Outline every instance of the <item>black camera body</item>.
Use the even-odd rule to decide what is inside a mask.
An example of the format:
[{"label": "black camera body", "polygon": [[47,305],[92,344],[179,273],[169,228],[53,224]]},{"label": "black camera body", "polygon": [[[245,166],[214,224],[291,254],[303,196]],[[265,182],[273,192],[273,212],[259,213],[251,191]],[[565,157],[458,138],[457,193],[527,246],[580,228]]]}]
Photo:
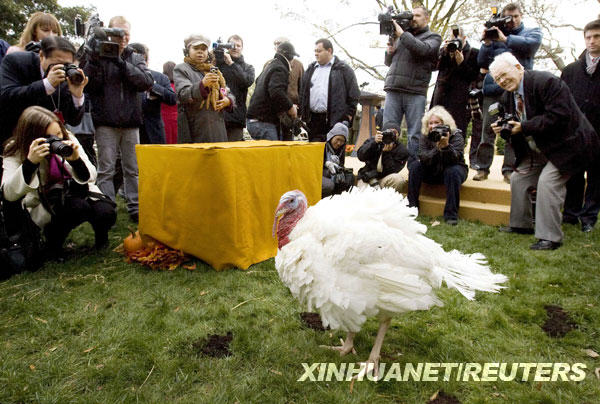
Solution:
[{"label": "black camera body", "polygon": [[[94,14],[84,26],[79,17],[75,19],[75,27],[77,36],[86,36],[85,41],[76,54],[77,59],[81,59],[86,53],[96,57],[114,59],[118,58],[120,54],[119,49],[119,44],[111,41],[109,41],[109,37],[117,37],[121,38],[125,35],[124,30],[117,28],[104,28],[104,24],[99,18],[98,14]],[[87,31],[86,33],[85,25],[87,25]]]},{"label": "black camera body", "polygon": [[84,80],[84,75],[78,70],[78,66],[77,66],[73,64],[65,64],[61,69],[65,72],[66,76],[73,84],[77,85],[81,84]]},{"label": "black camera body", "polygon": [[510,124],[509,121],[519,121],[518,117],[512,114],[505,112],[504,108],[500,102],[496,102],[491,104],[488,110],[489,115],[493,119],[495,118],[494,122],[500,127],[500,135],[503,139],[508,141],[510,139],[512,131],[514,125]]},{"label": "black camera body", "polygon": [[340,167],[336,173],[332,176],[332,180],[334,183],[334,194],[338,194],[344,191],[347,191],[350,187],[354,185],[354,177],[352,168],[344,168]]},{"label": "black camera body", "polygon": [[41,49],[41,41],[31,41],[25,45],[25,51],[29,51],[40,54],[39,53]]},{"label": "black camera body", "polygon": [[230,42],[231,43],[223,43],[220,38],[215,42],[214,41],[212,45],[213,49],[213,53],[215,57],[217,63],[223,63],[224,61],[224,54],[225,50],[235,49],[235,44]]},{"label": "black camera body", "polygon": [[492,27],[496,27],[505,34],[508,30],[506,24],[512,21],[512,16],[502,16],[500,12],[497,7],[492,7],[492,16],[489,20],[485,22],[485,30],[483,40],[498,40],[498,35],[497,31]]},{"label": "black camera body", "polygon": [[442,136],[449,135],[450,133],[450,127],[447,125],[436,125],[428,134],[427,136],[430,141],[436,143],[440,141]]},{"label": "black camera body", "polygon": [[478,119],[482,119],[482,115],[481,106],[483,99],[483,91],[477,88],[473,88],[468,94],[468,107],[470,111],[473,118]]},{"label": "black camera body", "polygon": [[458,50],[461,51],[463,47],[463,45],[462,40],[458,38],[454,38],[448,42],[446,47],[449,53],[450,52],[454,52]]},{"label": "black camera body", "polygon": [[393,143],[396,141],[396,132],[391,129],[388,129],[382,132],[382,143],[385,145]]},{"label": "black camera body", "polygon": [[408,31],[410,29],[413,18],[413,13],[409,11],[399,11],[395,10],[390,6],[387,12],[379,14],[378,17],[380,28],[380,35],[387,35],[394,38],[395,32],[395,28],[392,22],[394,19],[398,24],[404,31]]},{"label": "black camera body", "polygon": [[50,136],[46,139],[45,143],[49,144],[49,149],[50,153],[60,155],[58,156],[66,157],[70,156],[73,152],[73,148],[68,144],[64,143],[63,139],[61,139],[56,136]]}]

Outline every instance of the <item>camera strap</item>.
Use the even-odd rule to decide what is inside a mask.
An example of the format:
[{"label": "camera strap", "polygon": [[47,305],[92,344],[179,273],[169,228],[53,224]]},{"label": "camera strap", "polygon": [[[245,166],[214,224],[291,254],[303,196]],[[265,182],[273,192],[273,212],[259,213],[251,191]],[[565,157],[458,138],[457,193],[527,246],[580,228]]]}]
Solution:
[{"label": "camera strap", "polygon": [[53,95],[50,95],[54,108],[53,112],[61,122],[61,123],[65,124],[65,121],[64,116],[61,110],[60,109],[60,92],[61,86],[59,83],[57,91],[58,103],[58,107],[54,100]]}]

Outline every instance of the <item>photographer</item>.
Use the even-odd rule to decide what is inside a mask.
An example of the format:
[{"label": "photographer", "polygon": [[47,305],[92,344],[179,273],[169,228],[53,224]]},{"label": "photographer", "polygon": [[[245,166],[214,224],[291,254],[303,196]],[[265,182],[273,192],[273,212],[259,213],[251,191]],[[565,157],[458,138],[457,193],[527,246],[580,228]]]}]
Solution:
[{"label": "photographer", "polygon": [[358,159],[366,163],[358,172],[359,186],[364,184],[375,185],[382,187],[390,187],[401,193],[406,182],[400,173],[404,167],[408,158],[408,152],[406,148],[399,140],[401,130],[400,125],[394,122],[389,122],[384,125],[382,132],[377,132],[375,137],[367,139],[360,147],[357,152]]},{"label": "photographer", "polygon": [[120,154],[124,183],[124,190],[127,203],[127,210],[132,221],[138,222],[138,171],[135,147],[139,142],[139,128],[142,123],[142,101],[143,93],[151,89],[154,83],[152,76],[142,56],[137,54],[128,46],[130,35],[130,24],[123,16],[115,16],[109,22],[109,28],[118,29],[121,35],[108,36],[111,41],[118,44],[118,55],[100,56],[93,51],[86,51],[81,63],[83,69],[91,79],[86,91],[89,95],[92,103],[92,116],[96,132],[96,141],[98,149],[98,185],[104,194],[114,201],[116,192],[113,180],[115,173],[117,159]]},{"label": "photographer", "polygon": [[578,107],[567,85],[559,78],[547,72],[525,70],[511,53],[501,53],[490,66],[490,72],[494,79],[505,91],[501,98],[505,113],[513,119],[503,119],[502,126],[495,122],[492,126],[495,133],[505,137],[515,150],[516,160],[516,169],[511,178],[511,194],[510,227],[501,227],[502,232],[533,234],[531,202],[528,195],[528,189],[537,188],[535,212],[535,237],[539,240],[529,247],[534,250],[552,250],[561,246],[563,237],[561,226],[561,207],[565,200],[566,184],[570,176],[597,163],[600,156],[600,140],[593,127]]},{"label": "photographer", "polygon": [[410,28],[404,29],[393,19],[394,32],[393,41],[389,42],[385,57],[385,63],[389,68],[385,81],[384,88],[386,95],[383,123],[392,122],[402,122],[405,115],[408,131],[408,150],[411,157],[417,158],[419,143],[419,136],[421,129],[421,119],[425,111],[426,95],[432,72],[436,65],[441,39],[440,35],[429,30],[428,24],[429,18],[429,11],[422,6],[417,6],[412,11],[412,18],[410,22]]},{"label": "photographer", "polygon": [[[444,43],[440,50],[437,67],[439,71],[432,99],[431,106],[441,105],[449,112],[455,120],[457,127],[465,136],[469,121],[472,117],[469,107],[469,91],[479,75],[479,67],[477,63],[478,49],[470,46],[464,34],[462,27],[452,26],[452,37]],[[481,119],[473,119],[473,132],[481,129]]]},{"label": "photographer", "polygon": [[458,214],[460,198],[460,188],[467,176],[467,167],[464,160],[464,139],[461,131],[457,129],[453,117],[441,106],[435,106],[424,115],[422,124],[423,130],[420,140],[420,145],[418,159],[409,163],[409,180],[407,197],[409,202],[409,206],[419,207],[419,195],[422,182],[430,184],[445,184],[447,196],[444,211],[444,219],[447,224],[455,226],[458,222]]},{"label": "photographer", "polygon": [[243,129],[246,125],[246,115],[247,109],[246,104],[248,88],[253,84],[255,76],[254,67],[244,61],[243,50],[243,41],[241,37],[237,35],[233,35],[226,41],[231,44],[235,47],[228,50],[219,50],[218,48],[214,50],[216,65],[221,71],[230,90],[236,100],[236,104],[231,112],[225,111],[224,116],[225,124],[227,132],[227,137],[229,141],[239,141],[243,140]]},{"label": "photographer", "polygon": [[[506,52],[513,54],[525,69],[530,71],[533,67],[534,57],[542,42],[542,31],[538,28],[525,28],[522,22],[522,12],[520,6],[516,3],[510,3],[503,8],[502,15],[507,22],[499,23],[500,27],[495,25],[483,32],[483,42],[478,55],[478,63],[481,69],[486,73],[490,64],[497,55]],[[483,126],[481,140],[477,153],[478,172],[473,179],[479,181],[487,179],[494,155],[494,149],[496,136],[490,127],[490,122],[487,112],[490,105],[498,101],[503,91],[494,81],[489,73],[484,77],[483,91],[484,95],[483,104]],[[515,156],[509,144],[505,149],[502,170],[505,182],[510,183],[510,178],[513,168]],[[493,30],[493,39],[489,38]]]},{"label": "photographer", "polygon": [[2,112],[0,116],[0,142],[4,142],[10,136],[22,112],[29,106],[38,105],[54,112],[66,122],[72,125],[78,125],[83,115],[84,89],[88,83],[88,79],[84,74],[82,70],[73,65],[75,52],[73,45],[64,38],[56,36],[51,36],[42,40],[40,53],[28,52],[18,52],[6,55],[0,68],[0,108]]},{"label": "photographer", "polygon": [[6,200],[11,201],[22,200],[22,205],[27,208],[34,223],[44,231],[47,250],[47,258],[63,259],[62,246],[70,231],[85,221],[89,221],[95,231],[95,248],[100,249],[108,246],[108,232],[116,220],[115,205],[104,196],[94,184],[96,171],[75,137],[67,131],[59,119],[51,112],[41,107],[33,106],[26,109],[20,117],[12,136],[4,145],[2,186]]},{"label": "photographer", "polygon": [[8,48],[7,54],[23,51],[39,51],[40,42],[45,38],[51,36],[62,36],[62,30],[58,20],[53,14],[41,12],[35,12],[30,17],[19,39],[18,44]]},{"label": "photographer", "polygon": [[225,81],[219,69],[214,66],[213,56],[209,51],[210,40],[202,35],[190,35],[184,42],[184,63],[178,64],[174,70],[174,77],[176,92],[179,104],[178,115],[178,143],[198,143],[227,142],[227,136],[223,114],[226,109],[231,110],[234,105],[233,98],[228,92]]},{"label": "photographer", "polygon": [[322,182],[322,198],[335,194],[338,194],[349,189],[354,183],[354,176],[350,169],[345,169],[344,165],[345,161],[345,147],[348,137],[348,126],[344,123],[335,123],[333,128],[327,134],[327,140],[325,144],[324,155],[324,162]]}]

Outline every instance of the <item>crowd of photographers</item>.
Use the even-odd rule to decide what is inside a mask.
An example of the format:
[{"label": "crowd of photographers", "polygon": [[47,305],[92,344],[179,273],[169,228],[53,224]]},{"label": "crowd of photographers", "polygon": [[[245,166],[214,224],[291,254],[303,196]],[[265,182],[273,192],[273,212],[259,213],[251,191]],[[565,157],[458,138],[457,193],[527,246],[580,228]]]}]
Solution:
[{"label": "crowd of photographers", "polygon": [[[536,249],[555,249],[563,242],[556,211],[567,200],[563,221],[582,224],[583,231],[592,231],[599,210],[596,135],[578,129],[589,120],[598,132],[598,72],[600,26],[597,20],[585,27],[586,50],[579,61],[567,67],[563,75],[567,87],[556,87],[556,94],[546,93],[557,84],[545,76],[531,85],[534,57],[542,41],[541,29],[524,27],[520,5],[510,3],[486,22],[479,49],[469,44],[461,27],[453,26],[447,40],[429,29],[430,13],[423,5],[406,12],[389,11],[379,15],[380,33],[390,37],[383,61],[389,68],[384,85],[386,104],[379,116],[383,130],[357,149],[358,158],[365,163],[357,178],[343,166],[349,127],[356,113],[360,93],[353,69],[336,56],[328,38],[315,41],[315,60],[304,69],[292,44],[282,36],[274,41],[275,53],[255,79],[255,69],[243,59],[244,40],[237,35],[213,43],[203,35],[193,34],[184,39],[184,63],[166,63],[162,73],[148,69],[149,48],[142,44],[129,44],[131,25],[123,16],[113,17],[105,28],[96,15],[84,26],[78,21],[76,31],[86,39],[78,51],[64,37],[55,16],[39,12],[32,15],[17,46],[2,42],[2,62],[0,66],[0,138],[3,148],[3,202],[0,237],[10,243],[11,217],[23,217],[20,208],[25,207],[52,250],[51,257],[62,257],[62,245],[70,230],[86,220],[94,227],[97,249],[107,246],[107,232],[116,220],[115,195],[124,196],[131,221],[138,221],[138,171],[134,145],[144,143],[241,141],[245,127],[253,139],[290,140],[304,127],[310,141],[324,141],[323,196],[343,191],[357,181],[359,186],[392,187],[400,192],[407,187],[409,205],[418,207],[421,182],[446,184],[447,198],[443,218],[453,226],[458,220],[460,189],[468,174],[464,156],[467,128],[472,123],[469,165],[478,172],[473,179],[481,182],[488,177],[497,133],[506,140],[502,172],[514,191],[509,232],[536,233]],[[574,107],[584,111],[582,120],[559,109],[534,108],[540,97],[546,105],[569,87],[575,96]],[[591,158],[565,163],[554,156],[571,156],[575,137]],[[439,71],[429,110],[425,114],[429,82],[435,69]],[[568,124],[560,134],[547,128],[561,116]],[[28,237],[25,227],[16,233],[14,246],[25,245]],[[536,215],[525,201],[537,192]],[[408,134],[406,148],[400,139],[404,120]],[[399,172],[407,165],[409,174],[407,182]],[[248,88],[256,83],[252,98],[247,102]],[[0,246],[5,261],[8,253],[7,246]],[[505,52],[515,57],[503,63]],[[541,86],[540,92],[531,93],[531,87]],[[505,77],[514,78],[509,86]]]}]

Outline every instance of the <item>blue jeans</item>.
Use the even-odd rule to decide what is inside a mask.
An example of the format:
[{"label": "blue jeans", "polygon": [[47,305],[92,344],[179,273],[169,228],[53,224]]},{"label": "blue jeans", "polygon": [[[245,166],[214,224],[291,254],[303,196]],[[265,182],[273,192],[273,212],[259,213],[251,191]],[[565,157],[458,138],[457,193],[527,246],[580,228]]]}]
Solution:
[{"label": "blue jeans", "polygon": [[272,123],[260,121],[247,120],[247,129],[249,133],[254,140],[279,140],[278,129],[276,125]]},{"label": "blue jeans", "polygon": [[388,122],[394,122],[401,124],[405,115],[408,132],[408,151],[411,157],[417,157],[419,149],[419,139],[421,135],[421,121],[425,112],[426,96],[393,91],[388,91],[386,95],[383,118],[383,126]]}]

